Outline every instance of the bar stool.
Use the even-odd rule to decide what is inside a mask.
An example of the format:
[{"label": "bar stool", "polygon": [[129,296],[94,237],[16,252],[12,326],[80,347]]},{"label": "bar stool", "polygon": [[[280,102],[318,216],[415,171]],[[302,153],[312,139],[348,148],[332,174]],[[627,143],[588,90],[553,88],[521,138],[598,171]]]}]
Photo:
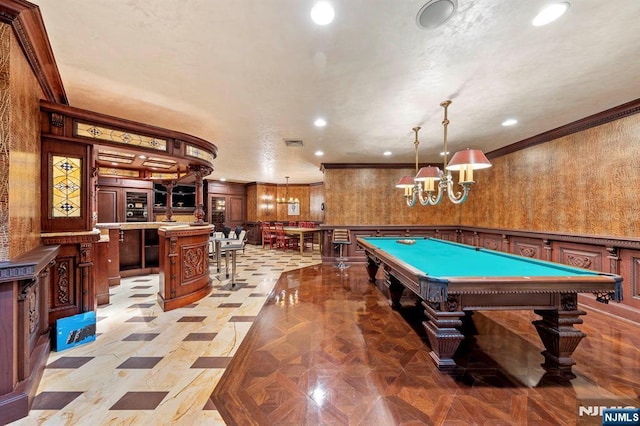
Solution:
[{"label": "bar stool", "polygon": [[334,229],[333,232],[332,242],[334,245],[334,249],[338,250],[339,256],[336,260],[337,262],[334,266],[340,269],[341,271],[349,267],[345,262],[348,259],[344,257],[343,253],[343,249],[345,245],[351,245],[350,235],[350,231],[347,229]]}]

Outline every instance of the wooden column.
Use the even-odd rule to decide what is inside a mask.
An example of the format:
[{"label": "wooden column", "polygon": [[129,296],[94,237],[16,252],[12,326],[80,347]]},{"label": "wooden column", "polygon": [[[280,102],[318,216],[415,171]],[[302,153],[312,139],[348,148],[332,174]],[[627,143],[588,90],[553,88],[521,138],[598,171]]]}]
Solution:
[{"label": "wooden column", "polygon": [[166,197],[166,217],[164,222],[176,222],[172,218],[173,213],[172,208],[172,193],[174,186],[175,188],[176,182],[174,181],[170,181],[168,182],[163,182],[167,192]]},{"label": "wooden column", "polygon": [[203,219],[205,215],[203,205],[203,181],[204,177],[210,174],[214,170],[210,167],[204,166],[190,166],[189,170],[194,174],[195,178],[196,200],[196,206],[194,212],[195,220],[194,225],[202,225],[206,223]]}]

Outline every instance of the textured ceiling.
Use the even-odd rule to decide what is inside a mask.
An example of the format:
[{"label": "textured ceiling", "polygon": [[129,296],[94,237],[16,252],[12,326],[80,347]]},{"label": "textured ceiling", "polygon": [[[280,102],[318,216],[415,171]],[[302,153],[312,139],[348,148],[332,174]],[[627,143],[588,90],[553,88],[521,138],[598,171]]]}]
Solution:
[{"label": "textured ceiling", "polygon": [[[410,163],[414,161],[412,127],[420,125],[420,162],[439,162],[443,138],[441,101],[450,99],[449,149],[453,152],[467,147],[482,148],[485,153],[640,97],[640,0],[574,0],[565,16],[545,27],[532,27],[531,20],[548,1],[458,0],[457,14],[441,27],[427,31],[416,26],[416,14],[427,0],[332,0],[337,16],[329,26],[315,26],[308,15],[315,0],[42,0],[34,2],[40,7],[70,105],[179,131],[209,140],[220,148],[211,178],[242,182],[274,182],[309,183],[323,181],[320,163]],[[283,139],[302,139],[304,147],[286,147]],[[512,117],[520,121],[514,127],[501,127],[502,120]],[[312,125],[318,115],[329,122],[323,129]],[[316,150],[324,150],[324,157],[314,156]],[[390,150],[394,155],[384,158],[383,151]]]}]

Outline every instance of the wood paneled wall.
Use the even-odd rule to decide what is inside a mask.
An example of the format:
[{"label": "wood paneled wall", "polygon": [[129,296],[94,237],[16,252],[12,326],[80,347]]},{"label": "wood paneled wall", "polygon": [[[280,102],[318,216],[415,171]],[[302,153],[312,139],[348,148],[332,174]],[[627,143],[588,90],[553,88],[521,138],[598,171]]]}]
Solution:
[{"label": "wood paneled wall", "polygon": [[325,169],[324,187],[325,199],[325,225],[369,225],[373,224],[410,225],[428,224],[433,225],[460,225],[460,209],[444,201],[438,207],[425,207],[418,205],[412,208],[408,207],[404,201],[403,190],[394,187],[401,176],[415,174],[414,169],[382,168],[329,168]]},{"label": "wood paneled wall", "polygon": [[309,186],[309,200],[310,216],[308,220],[313,221],[317,223],[324,223],[324,205],[325,201],[324,190],[324,184],[314,184]]},{"label": "wood paneled wall", "polygon": [[10,26],[0,22],[0,79],[2,79],[0,93],[0,150],[2,158],[0,164],[0,260],[9,260],[39,246],[40,240],[40,148],[39,103],[44,94]]},{"label": "wood paneled wall", "polygon": [[640,113],[493,159],[493,168],[476,172],[477,183],[473,187],[469,198],[463,205],[455,206],[445,199],[439,206],[407,208],[403,202],[401,190],[395,188],[395,184],[402,175],[415,173],[413,169],[353,168],[331,168],[325,170],[326,225],[356,225],[383,224],[475,226],[482,227],[626,237],[639,237],[640,208]]},{"label": "wood paneled wall", "polygon": [[[280,221],[284,222],[291,221],[311,221],[322,222],[324,216],[322,208],[322,204],[324,201],[324,188],[322,184],[289,184],[288,193],[289,197],[297,198],[300,200],[299,209],[300,215],[288,215],[288,204],[277,204],[277,198],[285,198],[287,195],[287,189],[286,185],[263,183],[251,183],[246,185],[247,203],[247,222],[253,222],[266,221],[271,222]],[[271,207],[265,207],[268,203]]]},{"label": "wood paneled wall", "polygon": [[461,206],[463,224],[469,226],[559,232],[573,234],[606,235],[624,237],[639,237],[640,208],[640,113],[494,159],[492,168],[478,173],[479,181],[473,190],[469,201]]}]

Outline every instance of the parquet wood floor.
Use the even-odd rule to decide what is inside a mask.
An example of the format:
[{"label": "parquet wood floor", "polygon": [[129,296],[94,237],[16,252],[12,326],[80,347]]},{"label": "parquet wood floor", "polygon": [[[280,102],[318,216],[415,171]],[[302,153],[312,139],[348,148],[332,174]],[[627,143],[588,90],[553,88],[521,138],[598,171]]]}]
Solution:
[{"label": "parquet wood floor", "polygon": [[477,334],[464,342],[455,357],[459,367],[452,376],[442,373],[433,364],[429,356],[429,345],[421,325],[422,311],[411,298],[404,297],[402,311],[390,310],[383,289],[369,283],[364,266],[354,265],[342,273],[327,264],[283,273],[244,341],[231,361],[209,400],[229,425],[316,425],[325,424],[348,425],[464,425],[479,424],[502,425],[555,425],[600,424],[600,417],[585,415],[590,406],[640,405],[640,326],[589,309],[580,328],[587,336],[574,353],[576,379],[562,382],[541,368],[543,347],[531,322],[538,317],[531,312],[476,312],[473,316]]}]

